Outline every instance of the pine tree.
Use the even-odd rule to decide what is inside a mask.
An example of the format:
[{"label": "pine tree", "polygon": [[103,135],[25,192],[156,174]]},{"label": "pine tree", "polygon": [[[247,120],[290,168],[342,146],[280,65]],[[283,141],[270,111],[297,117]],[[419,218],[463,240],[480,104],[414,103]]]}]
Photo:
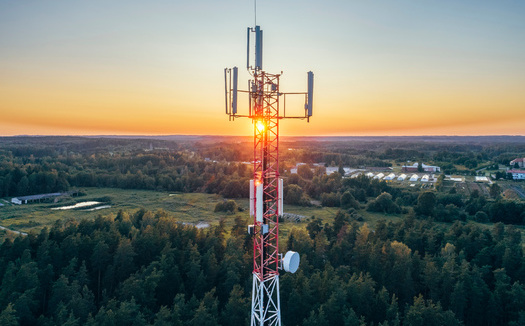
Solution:
[{"label": "pine tree", "polygon": [[96,297],[98,303],[101,298],[101,281],[102,271],[105,270],[107,265],[110,260],[109,247],[105,242],[101,240],[94,246],[93,253],[91,257],[91,263],[93,268],[97,274],[97,280]]},{"label": "pine tree", "polygon": [[310,313],[309,317],[304,320],[303,322],[303,326],[328,326],[330,325],[326,317],[324,312],[323,307],[320,307],[318,313],[316,313],[312,310]]},{"label": "pine tree", "polygon": [[234,326],[239,325],[247,325],[248,321],[249,314],[250,308],[250,302],[248,298],[244,296],[244,292],[240,285],[236,284],[230,293],[229,299],[221,313],[221,320],[223,326],[230,325]]},{"label": "pine tree", "polygon": [[172,316],[172,312],[169,308],[165,306],[161,306],[161,307],[155,316],[155,320],[153,324],[153,326],[173,326]]},{"label": "pine tree", "polygon": [[11,303],[9,303],[5,309],[0,313],[0,325],[5,326],[15,326],[19,325],[18,321],[18,317],[16,315],[16,311]]}]

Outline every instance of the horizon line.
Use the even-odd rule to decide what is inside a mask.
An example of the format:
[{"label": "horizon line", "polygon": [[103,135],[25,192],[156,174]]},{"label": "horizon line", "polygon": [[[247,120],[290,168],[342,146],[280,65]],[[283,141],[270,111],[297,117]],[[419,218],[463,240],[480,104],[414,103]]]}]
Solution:
[{"label": "horizon line", "polygon": [[[0,137],[6,138],[9,137],[178,137],[176,136],[185,137],[252,137],[252,135],[236,135],[228,134],[230,135],[208,134],[20,134],[16,135],[0,135]],[[383,138],[392,137],[525,137],[525,134],[516,135],[508,134],[495,134],[473,135],[452,135],[442,134],[426,135],[423,134],[419,135],[283,135],[279,138],[333,138],[356,137],[360,138],[373,137]]]}]

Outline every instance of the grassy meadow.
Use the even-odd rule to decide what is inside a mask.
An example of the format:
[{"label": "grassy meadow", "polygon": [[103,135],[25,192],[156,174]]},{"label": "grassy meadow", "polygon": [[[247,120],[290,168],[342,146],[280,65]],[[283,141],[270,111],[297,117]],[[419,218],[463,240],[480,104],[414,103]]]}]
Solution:
[{"label": "grassy meadow", "polygon": [[[224,216],[227,228],[233,225],[236,215],[249,220],[248,212],[249,204],[247,199],[236,199],[237,203],[244,211],[233,213],[214,212],[215,205],[225,199],[219,195],[199,193],[175,193],[141,190],[129,190],[110,188],[84,188],[85,196],[75,197],[59,203],[48,203],[17,205],[8,204],[6,198],[2,202],[6,206],[0,207],[0,225],[11,230],[25,232],[38,231],[44,227],[53,225],[56,220],[80,219],[93,219],[99,215],[115,217],[120,209],[132,213],[142,208],[152,211],[163,210],[169,213],[181,222],[194,224],[205,223],[212,225],[218,224],[220,219]],[[286,213],[299,215],[304,217],[299,222],[285,221],[280,224],[280,236],[285,238],[293,227],[304,228],[313,217],[321,219],[323,223],[331,223],[339,208],[325,207],[306,207],[286,205],[284,209]],[[111,207],[98,210],[79,209],[63,210],[52,210],[52,208],[90,201],[94,201],[104,197],[109,198]],[[379,214],[360,210],[359,213],[365,221],[373,226],[380,217],[389,220],[399,220],[400,216]],[[0,229],[0,239],[8,236],[10,232]]]},{"label": "grassy meadow", "polygon": [[[0,208],[0,225],[11,229],[25,232],[51,225],[57,220],[94,218],[99,215],[108,216],[116,216],[119,210],[134,212],[142,208],[153,211],[164,210],[170,213],[182,222],[192,223],[205,222],[217,222],[221,215],[213,212],[216,203],[222,200],[221,196],[198,193],[171,193],[141,190],[128,190],[109,188],[84,188],[85,196],[75,197],[70,200],[53,204],[49,203],[18,205],[6,205]],[[77,209],[65,210],[51,210],[55,207],[71,205],[71,204],[96,200],[104,197],[109,198],[111,207],[98,210]]]},{"label": "grassy meadow", "polygon": [[[109,188],[84,188],[85,196],[75,197],[67,201],[56,203],[42,203],[19,205],[12,205],[3,200],[4,206],[0,208],[0,225],[9,229],[24,232],[28,232],[52,225],[57,220],[78,219],[92,219],[99,215],[115,217],[119,210],[124,210],[131,213],[143,208],[152,211],[165,210],[181,222],[194,224],[201,223],[217,224],[221,217],[225,217],[227,227],[233,225],[233,220],[237,215],[248,219],[248,199],[235,200],[245,211],[233,213],[214,212],[215,205],[225,199],[218,195],[199,193],[174,193],[140,190],[128,190]],[[286,205],[285,211],[291,213],[309,217],[314,216],[320,218],[325,222],[329,222],[337,212],[337,208],[313,208],[299,207]],[[103,197],[109,197],[111,207],[98,210],[79,209],[63,210],[52,210],[53,207],[66,206],[81,202],[94,201]],[[299,223],[291,222],[282,223],[282,231],[285,235],[292,225],[299,225],[307,223],[306,219]],[[0,235],[5,235],[5,231],[1,231]]]}]

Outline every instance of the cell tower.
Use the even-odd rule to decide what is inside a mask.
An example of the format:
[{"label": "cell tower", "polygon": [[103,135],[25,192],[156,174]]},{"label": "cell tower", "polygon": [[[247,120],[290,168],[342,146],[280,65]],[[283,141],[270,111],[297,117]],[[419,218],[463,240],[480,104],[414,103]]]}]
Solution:
[{"label": "cell tower", "polygon": [[[279,270],[283,269],[294,274],[298,268],[300,259],[297,252],[289,251],[284,256],[279,253],[279,218],[283,213],[283,181],[279,176],[279,121],[283,119],[308,119],[312,116],[313,84],[313,72],[307,72],[307,92],[289,93],[281,92],[279,86],[280,74],[267,73],[262,68],[263,30],[257,25],[253,28],[247,28],[247,69],[252,78],[248,81],[248,90],[238,90],[238,67],[225,68],[225,91],[226,113],[229,117],[230,121],[240,117],[250,118],[254,126],[254,174],[250,184],[250,216],[253,216],[253,224],[248,227],[248,231],[253,237],[253,276],[251,318],[251,326],[261,326],[266,325],[281,326],[281,319],[279,289]],[[286,96],[298,96],[304,96],[304,116],[286,116]],[[249,98],[247,114],[238,114],[238,93],[246,93]],[[250,37],[255,33],[255,55],[253,65],[250,60]],[[284,103],[281,108],[281,97]]]}]

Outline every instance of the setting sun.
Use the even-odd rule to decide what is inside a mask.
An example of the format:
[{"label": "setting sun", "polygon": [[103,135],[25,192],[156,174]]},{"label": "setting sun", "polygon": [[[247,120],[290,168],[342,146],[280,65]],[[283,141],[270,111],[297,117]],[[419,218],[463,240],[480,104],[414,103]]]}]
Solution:
[{"label": "setting sun", "polygon": [[[307,129],[301,122],[287,121],[281,125],[281,135],[489,135],[500,134],[523,135],[525,122],[525,42],[519,42],[525,34],[525,7],[520,3],[399,3],[383,1],[374,2],[311,2],[297,14],[297,7],[290,2],[279,3],[279,14],[271,10],[277,2],[269,2],[259,7],[256,21],[264,30],[264,70],[274,73],[283,72],[279,88],[284,92],[306,92],[306,72],[310,70],[316,73],[314,114]],[[98,1],[72,3],[64,1],[26,4],[10,1],[0,3],[0,112],[0,135],[39,134],[143,134],[147,135],[178,134],[249,135],[250,122],[244,120],[230,125],[224,115],[224,67],[239,66],[239,80],[249,80],[248,72],[243,67],[246,57],[246,27],[253,23],[252,3],[235,0],[224,3],[209,1],[202,3],[156,2],[146,4],[138,1],[107,3]],[[248,105],[243,97],[239,105]]]},{"label": "setting sun", "polygon": [[259,120],[256,123],[256,128],[259,133],[260,133],[264,132],[266,128],[264,122],[263,122]]}]

